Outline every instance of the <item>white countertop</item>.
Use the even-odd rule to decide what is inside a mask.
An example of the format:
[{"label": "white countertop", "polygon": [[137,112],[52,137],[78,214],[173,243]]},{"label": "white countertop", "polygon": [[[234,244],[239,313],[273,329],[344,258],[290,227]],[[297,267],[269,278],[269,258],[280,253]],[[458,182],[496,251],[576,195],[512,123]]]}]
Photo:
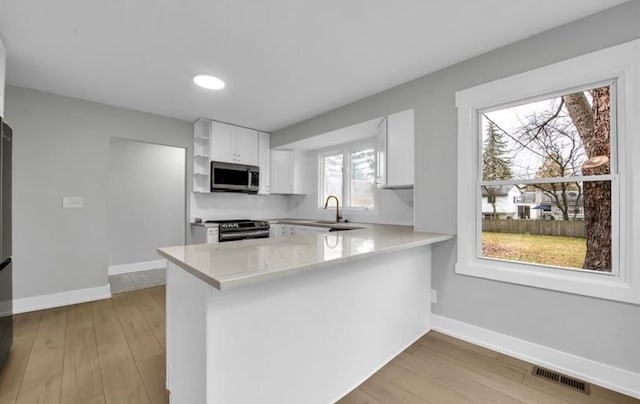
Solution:
[{"label": "white countertop", "polygon": [[[220,290],[224,290],[293,275],[300,272],[324,267],[377,254],[413,248],[451,239],[454,235],[420,232],[416,232],[411,226],[380,225],[352,223],[342,225],[357,227],[362,229],[284,237],[277,237],[210,244],[203,244],[169,247],[157,249],[160,255]],[[310,225],[313,221],[281,219],[271,222]],[[330,227],[342,227],[339,225],[326,225]]]}]

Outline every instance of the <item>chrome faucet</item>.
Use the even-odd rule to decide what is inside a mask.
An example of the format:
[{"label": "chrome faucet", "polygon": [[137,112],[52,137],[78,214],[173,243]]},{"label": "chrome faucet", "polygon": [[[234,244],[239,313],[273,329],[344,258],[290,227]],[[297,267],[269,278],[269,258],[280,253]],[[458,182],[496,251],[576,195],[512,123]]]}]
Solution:
[{"label": "chrome faucet", "polygon": [[329,195],[326,199],[324,206],[324,209],[327,209],[328,207],[329,200],[332,198],[335,199],[336,203],[336,222],[341,222],[339,221],[343,218],[340,216],[339,203],[339,199],[334,195]]}]

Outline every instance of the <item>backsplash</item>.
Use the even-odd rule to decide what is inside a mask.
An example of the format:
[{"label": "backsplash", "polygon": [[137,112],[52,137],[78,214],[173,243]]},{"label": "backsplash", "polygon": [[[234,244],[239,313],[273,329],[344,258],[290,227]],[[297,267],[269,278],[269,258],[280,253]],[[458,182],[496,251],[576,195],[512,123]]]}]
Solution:
[{"label": "backsplash", "polygon": [[191,193],[191,222],[197,217],[204,220],[221,219],[264,219],[288,217],[289,211],[289,202],[287,196],[277,195],[252,195],[237,193]]}]

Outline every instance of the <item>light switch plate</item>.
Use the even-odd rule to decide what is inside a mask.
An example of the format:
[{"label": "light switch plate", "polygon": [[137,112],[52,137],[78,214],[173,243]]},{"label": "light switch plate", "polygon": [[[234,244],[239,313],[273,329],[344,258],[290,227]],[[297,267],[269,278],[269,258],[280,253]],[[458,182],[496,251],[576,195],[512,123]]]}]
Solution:
[{"label": "light switch plate", "polygon": [[63,197],[62,200],[62,207],[66,209],[76,209],[83,208],[84,202],[84,201],[83,197],[77,196],[70,196],[68,197]]},{"label": "light switch plate", "polygon": [[431,303],[433,304],[437,304],[437,291],[435,289],[431,289]]}]

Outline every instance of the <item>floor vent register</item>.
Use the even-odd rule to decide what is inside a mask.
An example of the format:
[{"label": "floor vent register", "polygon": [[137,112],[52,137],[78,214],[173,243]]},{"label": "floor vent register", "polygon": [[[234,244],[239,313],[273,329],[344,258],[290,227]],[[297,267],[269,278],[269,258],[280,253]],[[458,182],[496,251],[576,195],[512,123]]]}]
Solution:
[{"label": "floor vent register", "polygon": [[581,380],[550,370],[534,366],[532,371],[533,375],[544,379],[564,386],[569,388],[586,394],[590,394],[590,384]]}]

